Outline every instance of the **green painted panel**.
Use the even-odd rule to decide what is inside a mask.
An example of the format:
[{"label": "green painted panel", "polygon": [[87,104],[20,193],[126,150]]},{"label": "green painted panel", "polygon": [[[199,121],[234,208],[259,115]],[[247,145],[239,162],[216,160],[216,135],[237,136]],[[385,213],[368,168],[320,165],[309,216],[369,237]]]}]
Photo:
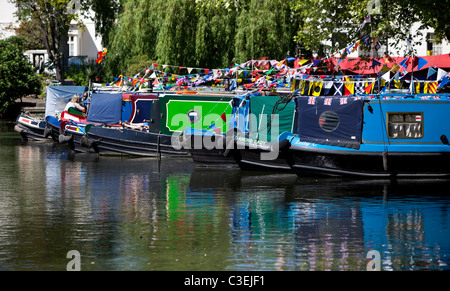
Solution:
[{"label": "green painted panel", "polygon": [[175,132],[181,132],[187,127],[191,127],[197,129],[204,129],[208,130],[213,123],[215,124],[216,128],[220,128],[222,132],[226,132],[228,127],[227,122],[231,114],[232,110],[230,103],[232,97],[213,97],[185,96],[181,97],[177,96],[166,96],[164,102],[161,102],[164,107],[164,115],[161,132],[167,134]]}]

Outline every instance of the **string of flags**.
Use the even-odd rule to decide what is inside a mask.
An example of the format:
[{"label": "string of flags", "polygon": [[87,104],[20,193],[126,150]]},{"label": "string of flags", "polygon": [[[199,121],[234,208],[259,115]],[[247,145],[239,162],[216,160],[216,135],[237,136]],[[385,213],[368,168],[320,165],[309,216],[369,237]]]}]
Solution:
[{"label": "string of flags", "polygon": [[[291,87],[292,92],[300,88],[301,83],[296,80],[314,79],[313,87],[308,83],[308,94],[312,87],[313,93],[319,90],[319,95],[322,89],[325,95],[330,90],[337,94],[369,94],[373,91],[375,86],[384,87],[380,92],[385,92],[386,88],[392,83],[395,88],[403,89],[405,81],[410,83],[410,92],[434,92],[445,86],[450,80],[447,72],[421,57],[407,57],[398,63],[386,53],[383,64],[379,59],[373,58],[366,62],[365,66],[372,71],[368,75],[376,79],[363,82],[357,79],[364,77],[365,74],[359,76],[313,75],[309,74],[316,72],[319,64],[336,73],[340,68],[343,61],[350,62],[359,58],[342,58],[346,52],[354,52],[362,42],[367,46],[377,39],[366,35],[361,39],[343,49],[321,59],[303,60],[287,56],[283,61],[271,60],[250,60],[241,64],[236,64],[231,68],[218,69],[198,68],[177,66],[154,63],[148,68],[146,68],[133,77],[127,77],[122,75],[115,77],[113,83],[106,84],[106,86],[129,86],[136,88],[147,82],[147,86],[156,86],[167,89],[184,86],[186,87],[197,86],[210,82],[217,84],[228,78],[231,82],[229,90],[233,90],[241,86],[245,89],[270,89],[274,87]],[[410,82],[402,79],[408,74],[408,68],[411,64],[413,70],[416,66],[419,71],[428,64],[427,80],[432,85],[426,84],[416,78]],[[181,71],[185,69],[189,74],[183,75],[170,73],[163,71],[167,68],[175,68]],[[97,60],[100,64],[107,52],[106,48]],[[332,78],[337,86],[330,87],[329,80],[320,82],[322,80]],[[346,78],[341,88],[339,80],[341,77]],[[294,62],[294,68],[288,66],[288,62]],[[368,17],[363,24],[370,22],[370,14]],[[435,75],[437,76],[435,81],[428,80]],[[139,76],[144,73],[143,77]]]}]

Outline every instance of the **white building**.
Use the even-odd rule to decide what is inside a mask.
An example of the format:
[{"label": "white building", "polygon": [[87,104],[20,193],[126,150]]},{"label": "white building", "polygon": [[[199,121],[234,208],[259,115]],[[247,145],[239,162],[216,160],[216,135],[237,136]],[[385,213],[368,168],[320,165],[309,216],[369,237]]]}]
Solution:
[{"label": "white building", "polygon": [[0,0],[0,39],[4,39],[14,35],[14,27],[16,27],[18,22],[17,18],[14,14],[16,10],[15,4],[11,3],[7,0]]},{"label": "white building", "polygon": [[[89,62],[93,62],[97,59],[98,53],[103,49],[101,36],[96,36],[95,29],[95,24],[91,17],[94,13],[90,11],[83,16],[79,13],[80,17],[80,21],[83,25],[80,27],[76,21],[71,21],[71,27],[69,31],[69,39],[68,43],[69,47],[69,64],[77,64]],[[9,2],[9,0],[0,0],[0,40],[14,35],[14,27],[18,27],[18,19],[14,15],[17,10],[15,4]],[[40,50],[31,50],[24,53],[29,57],[31,63],[38,68],[41,57],[43,58],[44,62],[48,62],[48,56],[46,51],[44,48]],[[74,0],[69,8],[70,12],[79,12],[80,8],[79,0]]]}]

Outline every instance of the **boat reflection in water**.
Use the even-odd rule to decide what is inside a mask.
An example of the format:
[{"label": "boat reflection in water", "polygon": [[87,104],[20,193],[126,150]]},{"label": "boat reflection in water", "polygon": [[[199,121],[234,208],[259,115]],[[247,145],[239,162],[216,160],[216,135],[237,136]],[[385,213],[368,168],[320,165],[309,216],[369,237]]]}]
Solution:
[{"label": "boat reflection in water", "polygon": [[301,178],[294,174],[279,174],[271,172],[247,172],[236,169],[218,170],[196,168],[191,160],[183,158],[149,158],[97,157],[93,155],[73,155],[65,148],[46,143],[29,143],[13,145],[9,144],[0,146],[3,174],[0,178],[1,250],[0,264],[4,270],[65,270],[67,262],[66,255],[69,250],[79,250],[82,260],[82,270],[346,270],[367,270],[367,252],[374,249],[381,254],[381,270],[448,270],[450,253],[449,234],[449,198],[445,190],[450,185],[448,180],[398,181],[394,183],[387,180],[352,180],[344,178]]}]

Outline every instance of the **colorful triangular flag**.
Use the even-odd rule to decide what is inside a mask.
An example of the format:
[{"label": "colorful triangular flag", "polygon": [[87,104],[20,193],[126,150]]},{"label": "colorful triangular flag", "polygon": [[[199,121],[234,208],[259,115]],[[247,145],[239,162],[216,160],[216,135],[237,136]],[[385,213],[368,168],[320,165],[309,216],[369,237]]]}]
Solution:
[{"label": "colorful triangular flag", "polygon": [[428,68],[427,79],[435,73],[436,73],[436,70],[434,68],[430,67]]},{"label": "colorful triangular flag", "polygon": [[429,64],[427,63],[429,62],[424,59],[420,57],[418,59],[418,67],[417,69],[419,70],[427,64]]}]

